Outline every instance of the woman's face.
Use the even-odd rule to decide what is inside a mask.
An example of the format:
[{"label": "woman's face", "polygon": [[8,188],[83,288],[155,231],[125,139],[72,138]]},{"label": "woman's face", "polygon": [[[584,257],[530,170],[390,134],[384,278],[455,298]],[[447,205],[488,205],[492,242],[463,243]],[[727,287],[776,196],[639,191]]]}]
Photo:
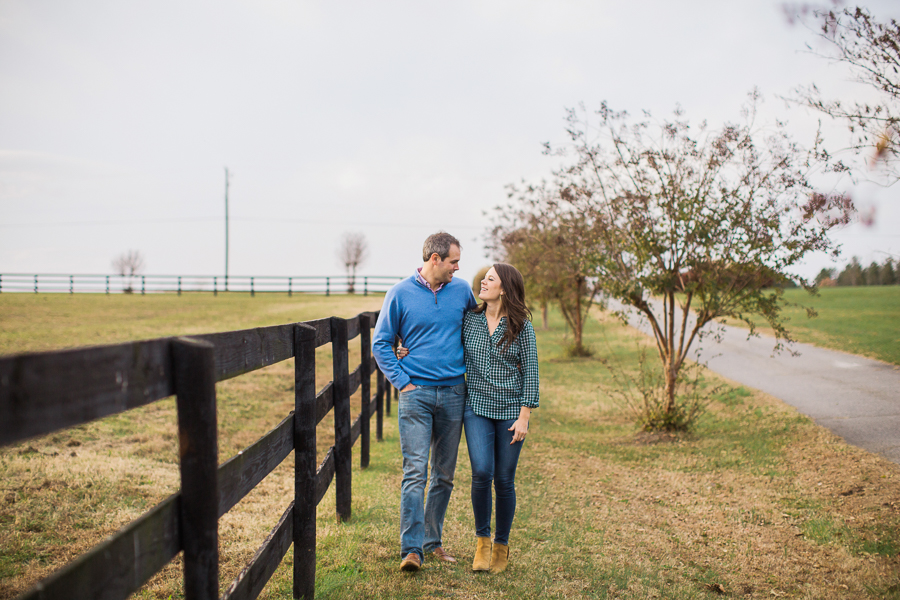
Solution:
[{"label": "woman's face", "polygon": [[479,294],[479,298],[485,301],[494,301],[499,299],[502,294],[502,284],[494,268],[492,266],[485,276],[481,283],[481,289]]}]

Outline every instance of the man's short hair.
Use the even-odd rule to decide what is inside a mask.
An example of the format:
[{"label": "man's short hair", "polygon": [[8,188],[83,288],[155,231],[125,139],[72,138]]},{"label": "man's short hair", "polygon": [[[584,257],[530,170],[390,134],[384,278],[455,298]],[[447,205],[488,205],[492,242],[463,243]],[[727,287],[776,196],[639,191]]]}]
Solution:
[{"label": "man's short hair", "polygon": [[429,236],[425,241],[423,247],[423,261],[428,261],[433,254],[437,253],[441,260],[445,260],[449,255],[451,246],[455,245],[461,250],[461,245],[458,239],[446,232],[441,231]]}]

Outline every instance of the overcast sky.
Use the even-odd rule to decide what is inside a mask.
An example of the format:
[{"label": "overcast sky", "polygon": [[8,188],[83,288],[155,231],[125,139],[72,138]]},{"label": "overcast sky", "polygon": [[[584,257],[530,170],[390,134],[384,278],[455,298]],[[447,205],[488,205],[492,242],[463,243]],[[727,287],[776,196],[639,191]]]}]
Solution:
[{"label": "overcast sky", "polygon": [[[584,102],[590,109],[606,99],[613,108],[667,116],[679,102],[691,119],[716,124],[735,119],[748,91],[757,85],[765,97],[764,116],[789,120],[799,142],[810,143],[816,116],[778,100],[801,84],[816,83],[827,92],[846,99],[865,92],[840,68],[803,50],[815,37],[800,25],[789,25],[780,2],[753,0],[636,1],[490,0],[449,2],[168,1],[96,1],[0,0],[0,273],[111,273],[113,258],[132,248],[144,254],[147,274],[223,274],[225,166],[231,171],[230,200],[231,275],[323,275],[343,272],[335,256],[340,236],[349,230],[365,233],[371,250],[363,274],[406,275],[420,263],[421,242],[430,233],[443,228],[462,240],[462,275],[468,279],[489,260],[482,247],[489,221],[482,213],[505,200],[505,184],[548,176],[558,160],[541,156],[541,142],[564,142],[564,109]],[[877,211],[874,226],[852,225],[835,236],[844,246],[845,261],[855,254],[867,262],[900,255],[900,184],[884,189],[868,184],[851,190],[859,203]],[[896,2],[882,1],[867,4],[879,17],[900,16]],[[811,276],[829,261],[813,256],[801,274]]]}]

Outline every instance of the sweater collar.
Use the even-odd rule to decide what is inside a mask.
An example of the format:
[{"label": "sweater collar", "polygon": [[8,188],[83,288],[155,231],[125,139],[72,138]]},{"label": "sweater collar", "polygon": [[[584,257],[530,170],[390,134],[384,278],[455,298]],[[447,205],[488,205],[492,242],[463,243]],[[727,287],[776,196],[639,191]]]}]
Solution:
[{"label": "sweater collar", "polygon": [[421,274],[422,268],[417,268],[415,276],[417,281],[435,294],[443,288],[447,284],[443,283],[439,284],[436,289],[432,289],[430,284]]}]

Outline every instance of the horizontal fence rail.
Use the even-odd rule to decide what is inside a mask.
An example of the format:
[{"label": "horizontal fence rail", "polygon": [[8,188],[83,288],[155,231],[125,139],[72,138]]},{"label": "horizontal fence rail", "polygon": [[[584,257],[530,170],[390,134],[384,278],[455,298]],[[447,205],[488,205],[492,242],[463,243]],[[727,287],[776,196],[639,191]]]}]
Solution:
[{"label": "horizontal fence rail", "polygon": [[110,294],[131,293],[138,294],[200,292],[217,294],[221,292],[264,293],[307,294],[356,293],[366,295],[370,293],[383,293],[404,277],[371,275],[351,277],[346,275],[330,276],[227,276],[187,275],[135,275],[71,274],[42,274],[0,273],[0,293],[101,293]]},{"label": "horizontal fence rail", "polygon": [[[0,358],[0,444],[5,445],[128,410],[175,394],[179,428],[181,489],[112,536],[34,586],[19,598],[97,598],[121,600],[133,593],[182,551],[184,555],[184,596],[189,600],[218,598],[218,521],[293,452],[295,460],[295,496],[250,562],[224,593],[224,599],[257,598],[293,543],[293,597],[313,599],[315,588],[316,507],[333,482],[336,488],[336,513],[340,522],[350,518],[352,490],[351,458],[353,446],[359,441],[361,469],[369,465],[370,419],[376,415],[376,440],[381,440],[384,411],[390,414],[390,397],[397,392],[380,372],[371,354],[371,332],[379,313],[370,311],[347,320],[335,317],[285,325],[180,338],[168,338],[63,351],[16,355]],[[219,466],[216,461],[216,383],[291,358],[295,358],[295,409],[267,434]],[[315,376],[316,347],[332,343],[333,379],[317,391]],[[318,464],[316,453],[316,425],[333,409],[335,442]],[[348,364],[349,341],[359,337],[361,362],[351,370]],[[351,423],[350,396],[360,390],[362,410]],[[371,388],[371,375],[377,380],[374,397]]]}]

